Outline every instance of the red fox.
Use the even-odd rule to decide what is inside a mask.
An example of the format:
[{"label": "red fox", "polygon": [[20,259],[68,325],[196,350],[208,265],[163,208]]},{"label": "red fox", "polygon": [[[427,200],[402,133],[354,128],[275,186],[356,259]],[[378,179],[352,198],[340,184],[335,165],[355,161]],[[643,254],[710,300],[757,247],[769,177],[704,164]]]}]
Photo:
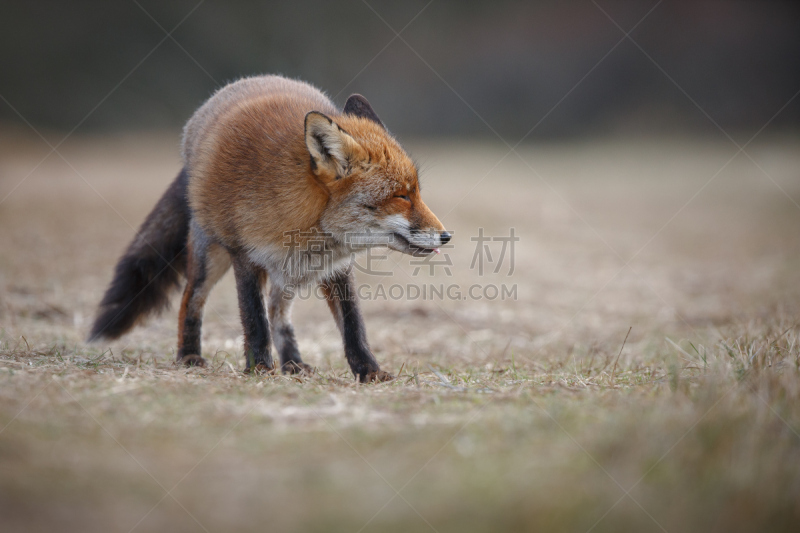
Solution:
[{"label": "red fox", "polygon": [[[102,300],[88,340],[119,338],[147,316],[168,307],[170,290],[178,288],[182,277],[186,279],[179,315],[177,362],[187,365],[205,366],[201,351],[201,327],[204,304],[214,284],[233,265],[245,342],[246,371],[270,372],[276,370],[269,343],[274,342],[282,372],[311,372],[312,368],[301,360],[290,319],[292,287],[316,283],[321,286],[343,339],[345,357],[356,379],[363,382],[393,379],[381,368],[370,350],[357,300],[352,269],[352,254],[376,245],[413,255],[433,254],[452,237],[421,199],[417,167],[385,127],[364,96],[351,95],[341,112],[325,94],[307,83],[276,76],[244,78],[217,91],[191,118],[185,127],[182,146],[183,169],[150,213],[115,268],[114,277]],[[262,298],[268,282],[267,310]],[[312,239],[324,246],[308,246]]]}]

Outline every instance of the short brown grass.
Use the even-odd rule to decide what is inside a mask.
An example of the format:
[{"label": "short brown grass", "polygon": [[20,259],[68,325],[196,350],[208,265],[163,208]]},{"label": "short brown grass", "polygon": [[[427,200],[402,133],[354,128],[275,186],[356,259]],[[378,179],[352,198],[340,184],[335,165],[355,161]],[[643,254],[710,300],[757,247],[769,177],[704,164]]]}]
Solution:
[{"label": "short brown grass", "polygon": [[[412,150],[426,169],[423,196],[454,234],[453,276],[413,274],[408,258],[392,255],[383,264],[396,270],[389,278],[359,276],[363,283],[518,284],[518,301],[376,301],[364,303],[370,340],[381,363],[399,377],[391,384],[356,385],[344,364],[338,334],[323,302],[301,301],[294,312],[302,352],[318,373],[303,377],[243,375],[235,296],[229,275],[215,291],[207,309],[204,336],[209,369],[187,369],[172,365],[176,317],[169,312],[112,345],[88,346],[81,342],[115,260],[177,168],[175,136],[74,141],[60,150],[73,168],[51,155],[0,207],[0,530],[233,531],[243,530],[360,531],[795,531],[800,525],[800,238],[800,210],[789,197],[800,199],[798,144],[777,139],[747,149],[768,176],[741,155],[701,189],[737,150],[708,142],[619,142],[558,145],[520,150],[531,169],[513,154],[481,180],[505,151],[497,146],[419,143]],[[514,273],[478,275],[469,268],[477,227],[499,236],[514,226],[519,237]],[[4,196],[47,154],[47,147],[6,138],[0,156],[0,192]]]}]

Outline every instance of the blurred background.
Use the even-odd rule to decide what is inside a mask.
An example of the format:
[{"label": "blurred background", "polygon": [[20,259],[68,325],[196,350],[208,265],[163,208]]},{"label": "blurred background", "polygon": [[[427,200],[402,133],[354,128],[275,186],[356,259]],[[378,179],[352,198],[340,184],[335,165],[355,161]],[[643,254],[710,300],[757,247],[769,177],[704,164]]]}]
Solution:
[{"label": "blurred background", "polygon": [[[716,0],[565,1],[381,0],[254,2],[210,0],[0,0],[0,531],[251,531],[422,531],[725,531],[800,531],[800,238],[800,9],[797,2]],[[258,73],[278,73],[312,82],[342,105],[351,92],[364,94],[421,166],[425,201],[455,237],[434,272],[395,252],[373,267],[392,276],[356,274],[374,295],[398,287],[514,287],[511,298],[363,298],[370,345],[383,368],[402,376],[391,384],[355,387],[328,307],[315,299],[297,301],[294,320],[302,358],[321,372],[307,379],[246,377],[235,280],[229,273],[209,296],[203,323],[203,354],[213,363],[205,370],[175,368],[177,306],[112,343],[83,343],[118,258],[181,167],[179,130],[198,106],[226,82]],[[474,267],[477,235],[493,236],[484,274]],[[507,255],[502,241],[513,230],[519,241]]]},{"label": "blurred background", "polygon": [[[256,73],[276,73],[301,78],[321,87],[341,105],[351,92],[364,93],[395,133],[417,137],[448,136],[501,137],[513,144],[532,129],[531,138],[619,135],[705,133],[721,135],[711,119],[742,142],[774,115],[800,87],[800,6],[789,1],[671,0],[662,1],[463,1],[450,0],[395,2],[381,0],[334,2],[316,0],[277,2],[175,0],[75,1],[38,0],[34,2],[3,1],[0,23],[0,93],[7,102],[0,104],[0,125],[22,124],[11,105],[38,129],[97,131],[179,128],[202,101],[225,82]],[[794,101],[773,122],[771,132],[795,129],[800,123],[800,103]]]}]

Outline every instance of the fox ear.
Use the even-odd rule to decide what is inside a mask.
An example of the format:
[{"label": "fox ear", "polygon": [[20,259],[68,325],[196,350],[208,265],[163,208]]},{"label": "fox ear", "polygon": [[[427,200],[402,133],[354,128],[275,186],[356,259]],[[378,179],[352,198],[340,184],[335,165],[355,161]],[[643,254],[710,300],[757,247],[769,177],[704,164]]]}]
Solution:
[{"label": "fox ear", "polygon": [[343,111],[344,114],[365,118],[370,120],[376,123],[385,129],[384,125],[365,97],[359,94],[352,94],[347,100],[344,106]]},{"label": "fox ear", "polygon": [[367,155],[364,149],[346,132],[339,127],[337,123],[321,112],[312,111],[305,116],[305,142],[311,157],[312,170],[316,175],[329,179],[339,179],[348,175],[353,162]]}]

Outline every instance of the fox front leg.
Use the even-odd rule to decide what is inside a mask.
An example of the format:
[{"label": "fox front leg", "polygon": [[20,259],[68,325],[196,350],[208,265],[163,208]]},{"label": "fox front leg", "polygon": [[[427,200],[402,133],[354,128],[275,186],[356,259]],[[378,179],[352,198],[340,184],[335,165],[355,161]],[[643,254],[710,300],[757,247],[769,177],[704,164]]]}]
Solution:
[{"label": "fox front leg", "polygon": [[273,280],[270,289],[268,303],[269,321],[274,345],[280,359],[281,369],[284,373],[295,374],[303,372],[312,373],[314,368],[302,361],[295,337],[294,329],[291,323],[292,294]]},{"label": "fox front leg", "polygon": [[344,345],[346,359],[355,377],[362,382],[383,381],[388,381],[395,378],[390,374],[381,370],[368,345],[363,318],[359,308],[354,277],[351,269],[346,272],[340,272],[321,284],[329,306],[342,336]]}]

